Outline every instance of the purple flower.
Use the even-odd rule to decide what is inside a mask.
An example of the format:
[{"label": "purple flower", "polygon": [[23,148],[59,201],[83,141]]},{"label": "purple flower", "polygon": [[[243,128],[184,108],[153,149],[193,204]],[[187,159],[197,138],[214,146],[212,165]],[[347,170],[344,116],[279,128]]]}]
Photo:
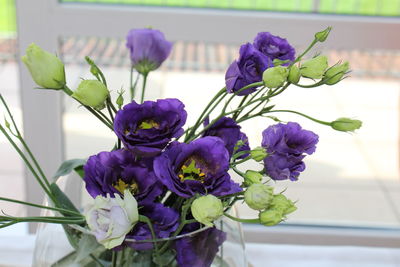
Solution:
[{"label": "purple flower", "polygon": [[[284,61],[285,60],[293,61],[295,58],[295,50],[287,41],[287,40],[278,36],[275,36],[268,32],[261,32],[257,34],[257,35],[254,41],[254,47],[259,51],[268,57],[272,60],[277,59]],[[288,65],[289,63],[283,64]]]},{"label": "purple flower", "polygon": [[[271,59],[259,51],[252,45],[252,44],[248,43],[241,46],[239,59],[233,62],[229,67],[225,75],[226,90],[230,93],[236,92],[246,86],[253,83],[262,81],[262,75],[264,71],[273,65]],[[242,91],[237,95],[247,95],[255,91],[257,87],[252,87]]]},{"label": "purple flower", "polygon": [[240,186],[232,181],[228,173],[229,167],[229,154],[225,147],[224,143],[220,138],[207,136],[196,140],[188,144],[175,142],[170,145],[161,155],[154,160],[154,171],[159,180],[170,190],[180,196],[186,198],[193,197],[196,193],[203,194],[212,194],[215,196],[222,196],[242,191]]},{"label": "purple flower", "polygon": [[207,267],[211,265],[215,257],[218,252],[219,248],[226,239],[227,236],[226,233],[214,227],[187,237],[181,238],[175,241],[176,259],[179,267],[184,267],[188,266],[195,267]]},{"label": "purple flower", "polygon": [[299,173],[305,170],[305,163],[301,160],[305,157],[304,153],[311,155],[316,149],[316,145],[318,141],[318,135],[310,131],[302,129],[300,125],[294,122],[290,122],[286,124],[280,123],[269,127],[261,133],[263,136],[262,145],[267,151],[269,155],[264,160],[264,164],[266,172],[273,180],[280,180],[289,179],[293,181],[298,179]]},{"label": "purple flower", "polygon": [[84,167],[85,174],[84,179],[88,193],[94,198],[99,195],[106,197],[109,193],[112,197],[116,193],[123,195],[124,189],[129,189],[139,203],[147,203],[152,201],[164,191],[158,183],[153,171],[151,170],[152,166],[152,162],[148,160],[135,161],[133,155],[128,150],[116,150],[111,152],[101,152],[98,154],[90,157]]},{"label": "purple flower", "polygon": [[[227,117],[222,117],[217,121],[208,129],[204,132],[203,136],[213,136],[221,138],[224,141],[226,149],[227,149],[231,157],[233,153],[236,145],[241,139],[245,144],[238,148],[238,151],[250,150],[248,144],[247,136],[239,130],[242,128],[231,118]],[[209,123],[208,117],[204,122],[205,128]]]},{"label": "purple flower", "polygon": [[125,105],[123,109],[117,112],[114,124],[114,129],[116,134],[128,150],[132,151],[135,155],[143,157],[151,157],[159,154],[172,139],[180,136],[184,133],[182,126],[186,123],[187,114],[184,109],[184,105],[179,99],[161,99],[156,101],[146,101],[142,104],[138,104],[134,101],[129,104]]},{"label": "purple flower", "polygon": [[165,38],[163,33],[157,30],[151,29],[131,29],[126,37],[127,41],[126,46],[130,50],[130,54],[132,65],[139,73],[146,74],[150,71],[157,69],[169,55],[171,51],[172,47],[172,43],[168,42]]},{"label": "purple flower", "polygon": [[[140,210],[140,214],[146,216],[151,220],[154,230],[155,234],[157,238],[165,238],[169,237],[171,233],[175,231],[178,227],[179,223],[179,216],[177,211],[171,208],[165,206],[159,203],[155,203],[148,205],[144,205]],[[146,223],[139,222],[135,226],[131,232],[125,237],[129,239],[142,240],[149,240],[153,239],[151,233],[150,229]],[[126,244],[136,250],[148,250],[153,248],[153,243],[149,242],[132,242],[126,241]]]}]

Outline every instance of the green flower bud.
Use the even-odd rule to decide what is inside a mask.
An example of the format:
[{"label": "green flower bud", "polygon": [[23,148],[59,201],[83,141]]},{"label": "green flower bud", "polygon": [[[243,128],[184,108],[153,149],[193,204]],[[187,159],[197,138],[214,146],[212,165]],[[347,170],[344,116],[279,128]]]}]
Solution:
[{"label": "green flower bud", "polygon": [[244,194],[244,199],[247,205],[251,208],[255,210],[260,210],[267,209],[269,206],[273,198],[273,188],[264,184],[260,183],[255,183],[248,187],[245,193]]},{"label": "green flower bud", "polygon": [[199,222],[208,226],[213,226],[213,221],[214,221],[223,215],[223,206],[221,200],[216,197],[212,195],[207,195],[198,198],[194,200],[191,207],[191,211],[194,218]]},{"label": "green flower bud", "polygon": [[294,202],[287,198],[282,194],[277,194],[279,195],[274,195],[271,204],[271,206],[273,209],[280,210],[284,216],[291,213],[298,209],[297,208],[294,203]]},{"label": "green flower bud", "polygon": [[282,211],[280,210],[272,209],[268,209],[270,210],[266,210],[259,213],[259,217],[260,223],[266,226],[273,226],[278,224],[282,221],[283,217]]},{"label": "green flower bud", "polygon": [[296,65],[292,65],[289,70],[288,79],[289,82],[295,84],[297,84],[299,82],[301,75],[300,70]]},{"label": "green flower bud", "polygon": [[121,92],[116,100],[116,104],[117,104],[119,109],[121,109],[122,105],[123,107],[124,101],[123,95]]},{"label": "green flower bud", "polygon": [[325,82],[325,84],[329,85],[333,85],[339,82],[343,77],[349,69],[349,64],[347,61],[342,64],[338,64],[333,66],[326,71],[324,75],[324,79],[328,79]]},{"label": "green flower bud", "polygon": [[251,158],[258,162],[262,161],[264,158],[268,156],[268,154],[265,149],[266,148],[260,147],[256,147],[256,148],[250,151],[250,154]]},{"label": "green flower bud", "polygon": [[10,124],[6,118],[4,118],[6,128],[10,129]]},{"label": "green flower bud", "polygon": [[265,86],[269,88],[276,88],[281,86],[286,80],[288,76],[288,69],[285,67],[281,66],[278,66],[274,67],[268,68],[264,71],[263,76],[263,81]]},{"label": "green flower bud", "polygon": [[331,123],[331,127],[336,130],[339,131],[348,132],[352,131],[351,132],[360,128],[361,128],[362,124],[362,121],[358,120],[354,120],[349,118],[340,118],[332,122]]},{"label": "green flower bud", "polygon": [[330,32],[332,28],[333,27],[328,27],[323,31],[317,32],[315,35],[315,39],[320,42],[324,42],[327,38],[328,37]]},{"label": "green flower bud", "polygon": [[96,77],[98,77],[99,73],[99,68],[98,70],[97,66],[91,65],[90,70],[91,73]]},{"label": "green flower bud", "polygon": [[38,46],[33,43],[28,46],[26,50],[26,55],[22,56],[21,59],[27,67],[33,79],[37,85],[44,88],[55,89],[59,89],[63,88],[66,83],[64,65],[58,57],[42,49]]},{"label": "green flower bud", "polygon": [[318,79],[322,78],[328,66],[328,61],[326,56],[324,56],[320,55],[304,62],[301,66],[300,72],[303,77],[305,77],[313,79]]},{"label": "green flower bud", "polygon": [[76,99],[83,104],[100,110],[105,107],[104,101],[105,102],[109,94],[108,90],[104,84],[97,80],[83,80],[79,85],[75,92],[71,96]]},{"label": "green flower bud", "polygon": [[245,174],[245,180],[244,182],[246,186],[249,186],[253,184],[261,183],[263,176],[263,175],[256,171],[251,170],[247,170]]}]

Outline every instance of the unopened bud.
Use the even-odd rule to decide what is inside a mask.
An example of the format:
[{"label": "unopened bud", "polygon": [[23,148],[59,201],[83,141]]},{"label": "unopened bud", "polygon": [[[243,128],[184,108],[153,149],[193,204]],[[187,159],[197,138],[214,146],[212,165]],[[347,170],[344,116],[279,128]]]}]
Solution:
[{"label": "unopened bud", "polygon": [[208,226],[213,226],[213,222],[221,216],[223,215],[223,206],[221,200],[216,197],[212,195],[205,195],[207,196],[202,196],[194,200],[191,207],[191,211],[194,218],[199,222],[204,224]]},{"label": "unopened bud", "polygon": [[324,79],[326,79],[325,84],[329,85],[333,85],[339,82],[343,77],[349,69],[349,64],[347,61],[342,64],[338,64],[333,66],[326,71],[324,75]]},{"label": "unopened bud", "polygon": [[248,187],[245,193],[244,194],[244,199],[247,205],[251,208],[255,210],[263,210],[268,208],[273,198],[273,188],[264,184],[260,183],[255,183]]},{"label": "unopened bud", "polygon": [[263,175],[256,171],[251,170],[247,170],[244,176],[245,180],[244,181],[245,185],[248,186],[253,185],[251,184],[261,183],[263,176]]},{"label": "unopened bud", "polygon": [[362,124],[362,121],[358,120],[354,120],[349,118],[340,118],[332,122],[331,123],[331,127],[336,130],[339,131],[347,132],[351,132],[360,128],[361,128]]},{"label": "unopened bud", "polygon": [[97,80],[83,80],[79,85],[75,92],[71,96],[76,99],[83,104],[97,109],[101,109],[105,107],[104,101],[105,102],[109,94],[108,90],[104,84]]},{"label": "unopened bud", "polygon": [[282,211],[282,214],[285,215],[289,214],[295,211],[297,208],[294,203],[294,202],[287,198],[282,194],[277,194],[279,195],[274,195],[271,203],[271,207],[274,209],[276,209]]},{"label": "unopened bud", "polygon": [[116,104],[117,104],[119,109],[121,109],[122,105],[123,107],[124,102],[123,93],[121,93],[123,92],[119,93],[119,95],[116,100]]},{"label": "unopened bud", "polygon": [[322,78],[328,66],[328,60],[326,56],[324,56],[320,55],[304,62],[301,66],[301,67],[300,71],[302,76],[305,77],[313,79],[318,79]]},{"label": "unopened bud", "polygon": [[66,83],[64,65],[58,57],[44,50],[35,44],[31,43],[26,50],[26,55],[22,56],[21,60],[27,67],[32,77],[36,84],[44,88],[53,89],[60,89],[64,87]]},{"label": "unopened bud", "polygon": [[250,151],[251,158],[258,162],[262,161],[266,157],[268,156],[268,153],[267,153],[265,148],[261,147],[256,147],[256,148]]},{"label": "unopened bud", "polygon": [[283,85],[283,84],[286,80],[288,75],[288,70],[286,67],[280,66],[275,66],[277,67],[272,67],[265,70],[263,74],[263,77],[264,85],[269,88],[277,88]]},{"label": "unopened bud", "polygon": [[290,83],[297,84],[299,82],[301,75],[300,70],[296,65],[292,65],[289,70],[288,80]]},{"label": "unopened bud", "polygon": [[328,37],[330,32],[332,28],[333,27],[327,27],[325,30],[318,32],[315,34],[315,39],[320,42],[324,42],[327,38]]},{"label": "unopened bud", "polygon": [[259,213],[259,217],[260,223],[266,226],[273,226],[279,224],[282,220],[284,216],[283,217],[282,211],[274,209],[268,209],[270,210],[266,210]]}]

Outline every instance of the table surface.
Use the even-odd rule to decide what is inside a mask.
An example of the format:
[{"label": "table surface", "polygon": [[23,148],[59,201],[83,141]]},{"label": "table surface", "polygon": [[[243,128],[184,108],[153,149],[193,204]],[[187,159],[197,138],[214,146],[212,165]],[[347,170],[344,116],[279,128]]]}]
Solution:
[{"label": "table surface", "polygon": [[[294,266],[299,267],[395,267],[400,267],[400,248],[351,247],[347,246],[310,246],[252,243],[247,243],[246,247],[248,259],[254,267],[290,267]],[[31,266],[31,262],[35,240],[35,235],[12,237],[2,236],[0,239],[0,267],[26,267]]]}]

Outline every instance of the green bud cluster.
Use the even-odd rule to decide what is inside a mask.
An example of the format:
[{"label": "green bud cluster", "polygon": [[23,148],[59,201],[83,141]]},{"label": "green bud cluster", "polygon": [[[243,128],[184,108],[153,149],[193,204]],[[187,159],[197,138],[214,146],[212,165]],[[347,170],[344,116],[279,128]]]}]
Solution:
[{"label": "green bud cluster", "polygon": [[260,223],[266,226],[271,226],[275,225],[279,223],[286,218],[286,215],[291,213],[295,211],[297,208],[294,203],[294,202],[287,198],[282,194],[276,194],[278,195],[274,195],[270,204],[269,208],[259,213],[259,217]]}]

